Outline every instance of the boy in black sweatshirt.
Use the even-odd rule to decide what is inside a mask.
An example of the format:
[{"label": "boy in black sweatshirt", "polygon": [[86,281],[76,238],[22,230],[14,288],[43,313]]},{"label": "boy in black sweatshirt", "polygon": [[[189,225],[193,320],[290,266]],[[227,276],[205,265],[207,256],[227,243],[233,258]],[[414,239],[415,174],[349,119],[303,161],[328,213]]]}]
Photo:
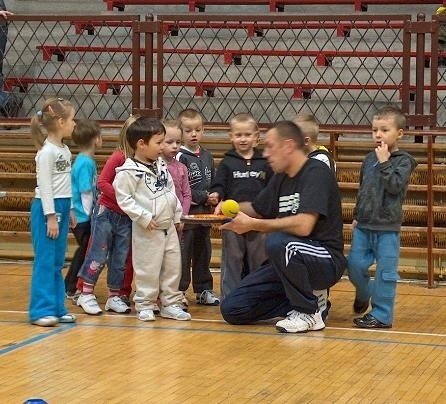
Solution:
[{"label": "boy in black sweatshirt", "polygon": [[[209,195],[209,191],[214,175],[214,162],[211,153],[199,144],[203,134],[203,121],[201,115],[193,109],[186,109],[179,114],[178,120],[184,143],[176,157],[182,163],[187,167],[189,180],[192,196],[192,202],[189,214],[210,213],[212,206],[217,204],[218,200]],[[182,275],[179,288],[185,294],[191,282],[191,263],[192,265],[192,279],[193,289],[196,294],[196,303],[207,305],[218,305],[220,301],[213,291],[213,278],[209,268],[211,256],[210,225],[185,225],[183,230],[182,251]],[[183,305],[187,307],[188,303],[184,294]]]},{"label": "boy in black sweatshirt", "polygon": [[[252,202],[257,195],[266,185],[272,175],[272,171],[262,153],[256,149],[259,139],[259,132],[257,124],[253,117],[248,114],[238,114],[230,122],[230,138],[234,148],[226,153],[217,170],[216,176],[211,188],[211,196],[221,201],[231,199],[241,202]],[[223,230],[222,235],[221,291],[222,299],[239,286],[243,273],[253,272],[261,266],[266,259],[265,244],[265,234],[254,232],[249,232],[241,235],[229,230]],[[214,213],[220,213],[220,205],[218,205]]]},{"label": "boy in black sweatshirt", "polygon": [[[396,292],[396,282],[399,278],[398,273],[398,266],[400,246],[400,230],[403,218],[402,206],[407,190],[410,176],[417,164],[411,155],[398,149],[398,140],[402,137],[406,123],[405,117],[399,109],[389,106],[377,112],[373,118],[372,125],[373,139],[377,147],[366,156],[360,171],[360,186],[353,215],[353,232],[351,249],[348,259],[348,270],[349,278],[356,288],[356,296],[353,307],[354,313],[363,313],[367,311],[371,300],[372,310],[363,316],[353,320],[359,328],[388,328],[392,327],[394,305]],[[370,280],[369,267],[376,261],[376,271],[374,280]]]}]

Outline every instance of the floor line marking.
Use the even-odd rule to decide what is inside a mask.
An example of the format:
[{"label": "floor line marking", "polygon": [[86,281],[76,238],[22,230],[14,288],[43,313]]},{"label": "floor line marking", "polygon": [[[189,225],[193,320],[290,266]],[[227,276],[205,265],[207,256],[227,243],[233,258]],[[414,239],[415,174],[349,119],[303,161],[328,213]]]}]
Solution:
[{"label": "floor line marking", "polygon": [[[350,331],[356,332],[377,333],[393,335],[401,334],[402,335],[418,336],[435,337],[446,338],[446,333],[430,333],[422,332],[400,331],[396,330],[374,329],[365,329],[353,327],[336,327],[328,326],[324,328],[327,330]],[[85,313],[76,313],[75,317],[96,318],[106,317],[109,318],[125,318],[135,320],[134,316],[127,314],[109,314],[105,313],[98,316],[92,316]],[[225,320],[219,319],[203,319],[194,317],[190,320],[193,322],[213,323],[222,324],[228,324]],[[19,314],[26,314],[29,312],[27,311],[0,310],[0,313]],[[3,323],[11,322],[18,323],[25,323],[28,321],[14,320],[16,321],[4,320],[0,320]],[[268,326],[274,327],[274,324],[265,324]],[[260,322],[256,325],[262,325]]]},{"label": "floor line marking", "polygon": [[13,345],[0,349],[0,357],[8,353],[35,343],[50,337],[61,333],[66,331],[74,327],[74,325],[67,325],[65,326],[56,328],[48,333],[40,334],[36,336],[32,337]]}]

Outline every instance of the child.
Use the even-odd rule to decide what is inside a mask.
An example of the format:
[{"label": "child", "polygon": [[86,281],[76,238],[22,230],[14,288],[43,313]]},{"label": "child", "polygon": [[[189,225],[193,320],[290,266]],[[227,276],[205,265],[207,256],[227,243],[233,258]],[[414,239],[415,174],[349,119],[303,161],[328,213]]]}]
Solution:
[{"label": "child", "polygon": [[309,158],[314,158],[323,162],[334,172],[336,171],[336,167],[333,158],[328,150],[324,146],[318,145],[316,143],[318,139],[319,131],[319,123],[313,115],[305,113],[301,113],[296,116],[293,121],[301,130],[303,132],[305,139],[305,150]]},{"label": "child", "polygon": [[[74,117],[75,112],[71,103],[60,98],[52,98],[44,102],[41,110],[31,119],[31,131],[34,142],[38,151],[36,157],[36,166],[37,186],[31,208],[31,231],[33,247],[35,256],[32,275],[29,314],[31,323],[42,327],[53,326],[59,323],[73,323],[76,319],[74,315],[67,313],[64,303],[65,297],[64,281],[62,275],[62,270],[64,263],[69,225],[75,227],[75,218],[70,211],[72,194],[70,173],[71,169],[71,154],[69,148],[63,143],[63,139],[71,136],[75,126]],[[46,133],[41,130],[43,126]]]},{"label": "child", "polygon": [[[305,113],[300,113],[295,117],[293,121],[301,130],[304,136],[305,144],[304,149],[308,157],[311,158],[316,159],[324,163],[335,173],[336,171],[336,166],[333,158],[329,151],[323,146],[316,145],[319,133],[319,123],[313,115]],[[328,298],[329,294],[329,289],[323,290],[313,290],[313,293],[318,299],[319,310],[321,311],[323,321],[327,319],[331,304]]]},{"label": "child", "polygon": [[72,230],[78,244],[78,247],[74,254],[70,267],[65,278],[65,287],[66,293],[69,298],[75,298],[78,272],[84,260],[90,236],[90,219],[94,204],[96,200],[97,192],[96,188],[97,172],[96,164],[94,157],[96,149],[102,145],[101,131],[98,123],[94,121],[80,120],[77,123],[72,136],[73,142],[80,147],[80,151],[74,162],[71,173],[74,213],[76,218],[77,224]]},{"label": "child", "polygon": [[169,173],[172,177],[175,187],[176,194],[181,204],[183,212],[183,216],[189,214],[192,197],[191,191],[188,179],[188,172],[186,166],[175,159],[175,158],[179,151],[181,144],[181,131],[176,120],[169,120],[163,122],[166,132],[163,144],[162,153],[162,158],[166,161]]},{"label": "child", "polygon": [[[212,205],[216,205],[219,201],[208,194],[214,175],[214,164],[212,155],[199,144],[203,134],[203,123],[201,115],[193,109],[186,109],[179,114],[178,121],[182,132],[184,145],[180,149],[176,158],[187,167],[190,186],[192,194],[191,214],[204,213],[209,213]],[[218,305],[220,301],[213,291],[213,279],[209,268],[211,256],[210,227],[205,225],[185,225],[183,230],[182,261],[182,275],[179,288],[185,293],[189,286],[191,279],[190,273],[192,264],[192,281],[197,303],[207,305]],[[182,302],[187,305],[185,298]]]},{"label": "child", "polygon": [[[402,206],[407,190],[409,178],[417,163],[408,153],[398,149],[398,140],[402,138],[406,122],[405,117],[399,109],[389,106],[377,112],[373,118],[372,125],[373,139],[377,147],[366,156],[361,168],[360,177],[360,187],[354,212],[352,245],[348,259],[348,274],[357,291],[353,307],[354,313],[364,313],[368,308],[371,297],[372,311],[362,317],[354,319],[354,323],[361,328],[391,328],[392,324],[396,287],[400,242],[400,231],[403,215]],[[369,268],[375,261],[377,265],[374,281],[370,280]]]},{"label": "child", "polygon": [[[270,167],[260,151],[255,148],[259,141],[259,131],[257,123],[250,114],[237,114],[230,122],[230,139],[234,148],[226,153],[217,170],[216,176],[211,188],[211,195],[221,200],[228,199],[233,199],[239,202],[252,202],[256,196],[266,185],[272,175]],[[266,260],[265,241],[265,234],[252,231],[241,235],[229,230],[222,232],[221,294],[222,299],[239,286],[244,266],[246,266],[246,273],[252,272],[259,268]],[[218,205],[214,213],[220,213],[220,205]]]},{"label": "child", "polygon": [[82,292],[77,301],[77,305],[81,307],[87,314],[98,315],[102,313],[94,293],[94,288],[100,274],[106,263],[108,267],[107,280],[109,295],[105,306],[105,310],[120,313],[130,313],[130,307],[120,296],[120,290],[124,281],[126,260],[129,252],[131,233],[131,221],[118,205],[112,183],[115,177],[115,169],[123,164],[127,155],[132,153],[125,140],[127,128],[138,119],[132,115],[124,124],[121,130],[119,140],[120,146],[107,161],[98,179],[98,188],[101,193],[94,211],[91,230],[91,240],[90,247],[79,273],[81,288]]},{"label": "child", "polygon": [[127,213],[132,220],[132,256],[135,275],[136,291],[134,299],[138,319],[142,321],[155,321],[154,311],[159,296],[162,305],[160,312],[162,317],[178,320],[191,320],[190,314],[183,311],[181,305],[182,294],[178,289],[181,272],[181,259],[179,241],[175,225],[179,224],[182,213],[181,205],[175,193],[173,181],[168,172],[166,163],[159,157],[164,139],[165,129],[158,119],[140,117],[127,129],[126,140],[135,152],[133,158],[127,158],[123,166],[116,169],[117,174],[113,183],[118,203],[122,210]]}]

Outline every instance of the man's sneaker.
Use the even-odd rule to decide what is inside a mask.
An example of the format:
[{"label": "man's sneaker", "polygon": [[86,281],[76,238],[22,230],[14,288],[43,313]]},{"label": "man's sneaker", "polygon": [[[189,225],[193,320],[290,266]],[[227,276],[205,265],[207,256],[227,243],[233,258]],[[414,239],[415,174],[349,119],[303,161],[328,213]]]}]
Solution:
[{"label": "man's sneaker", "polygon": [[112,311],[118,313],[130,313],[131,309],[126,303],[122,301],[122,299],[118,296],[108,297],[105,307],[105,311]]},{"label": "man's sneaker", "polygon": [[58,318],[58,322],[61,323],[75,323],[76,321],[76,317],[74,314],[68,313]]},{"label": "man's sneaker", "polygon": [[182,305],[176,304],[168,306],[165,306],[161,308],[161,317],[166,318],[183,321],[186,321],[191,320],[191,315],[183,310],[181,306]]},{"label": "man's sneaker", "polygon": [[196,297],[196,303],[198,304],[216,306],[220,304],[220,300],[219,299],[214,293],[212,290],[205,290],[202,292],[197,294]]},{"label": "man's sneaker", "polygon": [[102,309],[99,306],[97,302],[96,298],[94,294],[81,294],[78,299],[77,302],[77,306],[79,306],[83,309],[86,314],[93,315],[98,315],[102,313]]},{"label": "man's sneaker", "polygon": [[287,313],[287,317],[283,320],[278,321],[276,324],[276,328],[279,332],[294,333],[321,330],[326,327],[322,319],[320,311],[312,314],[301,313],[295,310],[293,310]]},{"label": "man's sneaker", "polygon": [[33,321],[32,320],[32,324],[37,325],[43,327],[51,327],[57,325],[59,321],[57,317],[53,316],[46,316]]},{"label": "man's sneaker", "polygon": [[155,321],[155,316],[153,310],[149,309],[145,309],[138,312],[137,313],[137,318],[142,321]]}]

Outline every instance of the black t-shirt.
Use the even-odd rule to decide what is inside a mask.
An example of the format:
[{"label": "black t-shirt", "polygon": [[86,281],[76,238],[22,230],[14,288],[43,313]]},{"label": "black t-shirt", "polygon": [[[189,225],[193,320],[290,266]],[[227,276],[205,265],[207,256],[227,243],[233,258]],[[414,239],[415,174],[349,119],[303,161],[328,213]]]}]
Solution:
[{"label": "black t-shirt", "polygon": [[285,174],[275,174],[264,189],[252,203],[254,210],[264,218],[269,219],[284,217],[301,213],[319,213],[318,221],[308,238],[320,242],[331,254],[337,269],[343,270],[346,264],[343,252],[344,247],[343,236],[343,225],[340,192],[335,177],[327,165],[320,161],[313,159],[308,159],[297,175],[292,178]]}]

